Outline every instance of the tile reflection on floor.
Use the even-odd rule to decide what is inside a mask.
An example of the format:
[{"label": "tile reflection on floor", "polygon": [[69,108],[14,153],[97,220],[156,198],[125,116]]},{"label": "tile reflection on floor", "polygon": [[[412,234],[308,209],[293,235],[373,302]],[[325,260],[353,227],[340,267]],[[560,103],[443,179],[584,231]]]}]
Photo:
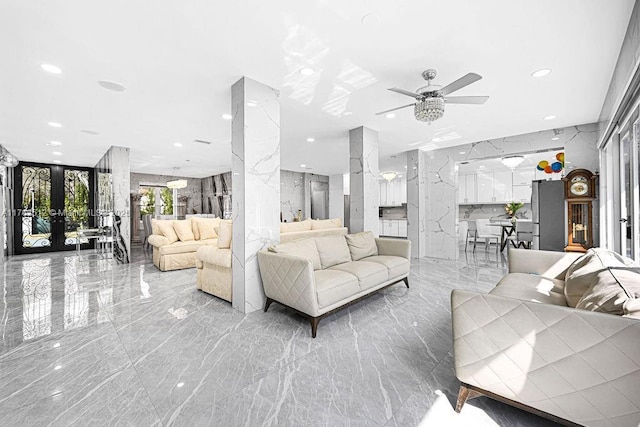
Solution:
[{"label": "tile reflection on floor", "polygon": [[547,421],[486,398],[472,400],[459,415],[453,411],[458,385],[453,369],[449,296],[453,288],[488,291],[506,271],[505,257],[494,252],[462,253],[458,262],[429,259],[413,260],[411,271],[411,289],[396,285],[321,321],[317,339],[310,339],[309,322],[274,303],[268,313],[258,312],[244,316],[227,303],[195,289],[195,269],[161,273],[151,264],[149,255],[136,248],[131,265],[118,265],[87,250],[78,257],[75,252],[13,257],[3,265],[0,310],[0,425],[367,425],[551,425]]}]

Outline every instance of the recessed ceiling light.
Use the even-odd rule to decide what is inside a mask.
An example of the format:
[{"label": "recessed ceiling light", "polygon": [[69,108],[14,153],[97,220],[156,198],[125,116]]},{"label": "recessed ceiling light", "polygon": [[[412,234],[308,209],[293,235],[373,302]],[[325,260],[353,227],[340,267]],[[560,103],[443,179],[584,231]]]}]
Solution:
[{"label": "recessed ceiling light", "polygon": [[127,88],[123,85],[119,83],[111,81],[98,81],[98,84],[103,88],[107,90],[119,92],[123,92],[127,90]]},{"label": "recessed ceiling light", "polygon": [[309,137],[311,138],[307,138],[307,142],[314,142],[315,140],[315,138]]},{"label": "recessed ceiling light", "polygon": [[51,142],[46,145],[51,146],[61,146],[62,144],[61,142],[57,141],[49,141]]},{"label": "recessed ceiling light", "polygon": [[483,169],[486,167],[484,165],[480,165],[479,164],[478,169]]},{"label": "recessed ceiling light", "polygon": [[61,164],[63,162],[60,160],[56,160],[58,159],[52,161],[57,164]]},{"label": "recessed ceiling light", "polygon": [[302,168],[306,168],[306,164],[300,164],[301,169]]},{"label": "recessed ceiling light", "polygon": [[63,155],[62,154],[62,153],[58,151],[55,151],[51,153],[54,155],[59,156]]},{"label": "recessed ceiling light", "polygon": [[247,102],[247,106],[252,107],[253,107],[257,106],[257,102],[253,100],[248,100]]},{"label": "recessed ceiling light", "polygon": [[531,74],[532,77],[537,78],[543,77],[548,75],[551,73],[551,69],[541,69],[536,71]]},{"label": "recessed ceiling light", "polygon": [[315,72],[316,71],[312,68],[308,67],[304,67],[299,70],[299,73],[304,76],[310,76],[314,74]]},{"label": "recessed ceiling light", "polygon": [[395,118],[395,113],[387,113],[385,116],[386,118],[391,119]]},{"label": "recessed ceiling light", "polygon": [[177,142],[173,144],[175,147],[181,147],[184,145],[181,143]]},{"label": "recessed ceiling light", "polygon": [[556,118],[556,116],[554,115],[549,115],[545,117],[544,116],[544,120],[552,120]]},{"label": "recessed ceiling light", "polygon": [[80,131],[86,134],[94,136],[99,135],[99,132],[94,131],[92,130],[84,129]]},{"label": "recessed ceiling light", "polygon": [[560,139],[560,138],[556,136],[557,137],[552,137],[551,140],[555,140],[553,141],[558,140]]},{"label": "recessed ceiling light", "polygon": [[47,124],[52,127],[59,128],[63,126],[60,123],[56,122],[48,122]]},{"label": "recessed ceiling light", "polygon": [[40,66],[43,70],[53,74],[59,74],[63,71],[60,68],[54,65],[50,64],[41,64]]},{"label": "recessed ceiling light", "polygon": [[346,111],[341,114],[344,116],[349,116],[353,114],[351,111]]},{"label": "recessed ceiling light", "polygon": [[233,116],[230,114],[224,113],[226,114],[222,114],[222,119],[227,120],[232,120]]}]

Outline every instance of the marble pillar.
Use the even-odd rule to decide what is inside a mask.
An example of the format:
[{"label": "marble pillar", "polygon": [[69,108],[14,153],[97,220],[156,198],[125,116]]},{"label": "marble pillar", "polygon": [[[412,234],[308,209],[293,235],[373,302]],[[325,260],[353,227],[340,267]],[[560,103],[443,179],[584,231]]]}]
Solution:
[{"label": "marble pillar", "polygon": [[232,213],[233,227],[232,261],[233,279],[233,307],[245,314],[263,308],[265,299],[256,256],[259,250],[279,242],[280,224],[279,220],[280,206],[280,112],[278,91],[256,81],[243,77],[232,86],[232,183],[233,205]]},{"label": "marble pillar", "polygon": [[412,243],[412,250],[411,257],[418,258],[425,256],[426,252],[426,169],[427,169],[425,152],[420,150],[407,151],[407,224],[408,238]]},{"label": "marble pillar", "polygon": [[102,158],[96,166],[98,181],[97,190],[97,205],[100,216],[99,225],[111,225],[113,232],[113,241],[114,259],[119,263],[128,263],[130,259],[131,227],[130,220],[131,215],[130,194],[130,148],[112,146]]},{"label": "marble pillar", "polygon": [[378,178],[379,174],[378,135],[377,131],[364,127],[359,127],[349,131],[350,148],[350,232],[355,233],[366,231],[372,231],[377,237],[379,233],[379,187]]},{"label": "marble pillar", "polygon": [[329,218],[341,218],[344,225],[344,179],[342,174],[329,176]]}]

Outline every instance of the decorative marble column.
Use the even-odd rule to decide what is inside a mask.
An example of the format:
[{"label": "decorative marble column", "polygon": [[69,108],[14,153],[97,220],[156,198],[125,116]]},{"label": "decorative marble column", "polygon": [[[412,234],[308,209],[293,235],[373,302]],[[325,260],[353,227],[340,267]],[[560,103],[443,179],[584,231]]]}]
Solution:
[{"label": "decorative marble column", "polygon": [[344,225],[344,178],[342,174],[329,176],[329,218],[341,218]]},{"label": "decorative marble column", "polygon": [[408,238],[412,243],[412,250],[411,257],[418,258],[425,256],[426,252],[426,182],[427,168],[425,152],[420,150],[407,151],[407,224]]},{"label": "decorative marble column", "polygon": [[359,127],[349,131],[350,147],[350,232],[355,233],[366,231],[372,231],[377,237],[379,233],[379,185],[378,180],[379,170],[378,147],[378,135],[377,131],[364,127]]},{"label": "decorative marble column", "polygon": [[[279,92],[259,82],[243,77],[232,86],[232,183],[233,205],[232,213],[233,225],[232,261],[233,281],[233,307],[245,314],[263,308],[265,299],[257,261],[257,252],[266,247],[279,242],[280,224],[279,220],[280,206],[280,121]],[[247,106],[249,100],[253,106]]]}]

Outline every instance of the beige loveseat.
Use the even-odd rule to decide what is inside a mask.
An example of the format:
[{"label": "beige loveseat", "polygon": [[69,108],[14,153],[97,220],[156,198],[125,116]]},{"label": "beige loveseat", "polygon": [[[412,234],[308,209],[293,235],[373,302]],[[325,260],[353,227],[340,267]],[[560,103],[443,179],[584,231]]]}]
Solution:
[{"label": "beige loveseat", "polygon": [[267,311],[270,305],[274,301],[291,308],[309,318],[312,329],[312,337],[316,337],[317,326],[320,319],[352,302],[398,282],[404,281],[407,287],[410,264],[411,242],[407,240],[375,238],[371,232],[355,234],[313,238],[275,245],[258,253],[259,266],[264,289],[267,299],[264,310]]},{"label": "beige loveseat", "polygon": [[509,272],[489,294],[454,289],[452,296],[452,309],[455,370],[461,385],[456,410],[460,411],[467,399],[485,395],[567,425],[604,426],[640,426],[640,268],[629,260],[604,249],[591,249],[584,255],[555,252],[511,249],[509,253]]},{"label": "beige loveseat", "polygon": [[336,235],[345,235],[348,233],[348,229],[342,226],[342,218],[334,218],[336,219],[318,220],[313,220],[309,219],[299,222],[281,223],[280,230],[280,243],[284,243],[307,238],[318,237],[322,237]]},{"label": "beige loveseat", "polygon": [[153,262],[156,267],[163,271],[182,269],[195,267],[196,252],[200,247],[217,245],[217,234],[215,230],[220,224],[221,219],[215,218],[192,217],[184,220],[151,220],[152,233],[148,238],[148,242],[153,248]]}]

